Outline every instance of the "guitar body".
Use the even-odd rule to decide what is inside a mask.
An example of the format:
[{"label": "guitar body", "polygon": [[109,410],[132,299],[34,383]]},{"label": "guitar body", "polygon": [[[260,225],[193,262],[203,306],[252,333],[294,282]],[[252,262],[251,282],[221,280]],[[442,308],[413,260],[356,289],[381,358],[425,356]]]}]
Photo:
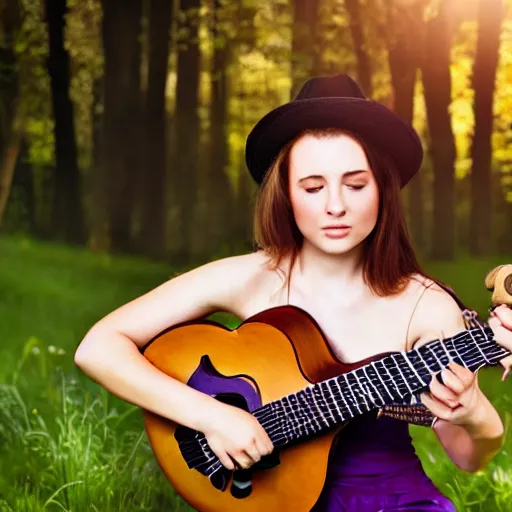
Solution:
[{"label": "guitar body", "polygon": [[[327,379],[367,363],[370,358],[351,365],[345,364],[336,359],[317,324],[306,312],[292,306],[284,306],[267,310],[248,319],[235,330],[229,330],[218,324],[206,321],[191,322],[177,326],[159,335],[145,350],[144,356],[163,372],[178,380],[212,395],[214,381],[215,393],[228,392],[254,396],[248,399],[248,409],[252,410],[262,405],[299,391],[310,384]],[[145,428],[158,463],[176,491],[193,507],[200,511],[235,511],[245,512],[294,510],[299,512],[311,510],[318,498],[324,485],[330,450],[339,428],[301,443],[285,447],[279,454],[279,465],[270,469],[254,471],[252,475],[252,492],[248,497],[240,499],[232,496],[229,487],[223,491],[216,489],[207,478],[197,471],[188,468],[174,435],[179,425],[144,410]],[[202,357],[208,355],[210,365],[201,365]],[[213,375],[207,371],[213,367]]]}]

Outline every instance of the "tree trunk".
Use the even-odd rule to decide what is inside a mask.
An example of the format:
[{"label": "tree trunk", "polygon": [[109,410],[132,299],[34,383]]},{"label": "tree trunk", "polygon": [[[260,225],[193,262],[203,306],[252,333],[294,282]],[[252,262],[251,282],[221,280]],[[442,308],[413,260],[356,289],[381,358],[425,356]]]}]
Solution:
[{"label": "tree trunk", "polygon": [[[405,5],[396,3],[388,5],[387,12],[387,35],[388,56],[393,92],[393,109],[396,114],[409,123],[413,125],[414,93],[416,79],[421,57],[421,43],[423,36],[423,1],[417,1],[411,4]],[[419,172],[411,181],[407,188],[411,231],[415,247],[421,251],[425,251],[423,196],[423,173]]]},{"label": "tree trunk", "polygon": [[491,222],[492,206],[491,177],[493,115],[493,101],[495,86],[495,81],[499,55],[500,36],[503,13],[503,5],[502,0],[480,0],[478,14],[478,36],[473,71],[474,105],[473,109],[475,122],[471,154],[472,159],[471,182],[470,246],[471,253],[476,256],[480,256],[492,253]]},{"label": "tree trunk", "polygon": [[135,187],[139,173],[142,134],[141,105],[141,47],[140,43],[142,4],[141,0],[133,0],[121,3],[114,0],[103,0],[103,12],[102,33],[104,49],[104,122],[101,146],[101,172],[106,173],[108,204],[109,229],[112,249],[123,252],[130,252],[134,250],[132,236],[132,225],[135,196]]},{"label": "tree trunk", "polygon": [[192,253],[192,229],[200,230],[195,222],[195,217],[198,180],[198,162],[200,127],[199,123],[198,98],[200,72],[199,23],[199,16],[200,0],[182,0],[182,11],[180,15],[181,23],[177,33],[184,34],[183,40],[178,41],[177,71],[176,108],[176,125],[177,130],[175,156],[175,169],[180,206],[180,242],[177,256],[178,260],[186,260]]},{"label": "tree trunk", "polygon": [[311,78],[315,63],[319,61],[316,54],[316,44],[315,40],[317,23],[319,14],[319,0],[294,0],[293,4],[294,10],[293,18],[292,39],[291,71],[292,79],[291,97],[294,98],[305,81]]},{"label": "tree trunk", "polygon": [[214,49],[211,76],[210,133],[210,152],[209,171],[206,182],[207,214],[204,225],[208,226],[207,235],[207,253],[212,254],[218,254],[225,245],[229,243],[229,238],[232,233],[234,193],[232,185],[227,175],[228,153],[229,149],[227,137],[228,109],[228,68],[230,60],[232,42],[229,38],[229,34],[221,28],[223,19],[222,4],[221,0],[214,0],[212,26],[212,38],[214,42]]},{"label": "tree trunk", "polygon": [[22,124],[20,112],[22,100],[20,96],[20,75],[14,49],[17,34],[20,28],[21,20],[19,4],[16,0],[10,0],[5,3],[0,10],[0,61],[2,65],[0,69],[0,188],[0,227],[3,220],[11,190],[14,171],[22,140]]},{"label": "tree trunk", "polygon": [[55,235],[59,238],[70,243],[85,243],[84,213],[82,204],[81,181],[78,165],[74,121],[74,107],[69,95],[70,77],[69,55],[64,45],[64,37],[65,15],[67,11],[66,0],[45,0],[45,13],[48,26],[49,46],[49,55],[47,64],[50,77],[54,123],[55,149],[55,158],[56,162],[54,188],[52,222]]},{"label": "tree trunk", "polygon": [[19,73],[18,69],[19,65],[16,61],[14,49],[17,34],[20,28],[21,20],[19,6],[17,0],[8,0],[0,10],[0,60],[1,64],[0,73],[0,103],[1,107],[0,122],[0,154],[11,139],[12,126],[15,115],[19,94]]},{"label": "tree trunk", "polygon": [[12,128],[10,137],[4,146],[2,158],[0,162],[0,226],[1,228],[11,190],[14,172],[18,159],[23,139],[23,127],[21,122],[16,122]]},{"label": "tree trunk", "polygon": [[433,259],[453,260],[455,252],[455,217],[454,202],[455,180],[455,161],[456,153],[454,135],[452,130],[449,109],[451,101],[450,53],[451,45],[451,33],[449,29],[447,11],[443,2],[437,16],[427,22],[426,29],[424,50],[425,54],[422,60],[422,75],[431,145],[430,149],[434,173],[433,196],[433,223],[431,255]]},{"label": "tree trunk", "polygon": [[104,116],[101,112],[100,105],[104,105],[104,94],[103,79],[99,78],[94,81],[93,88],[93,99],[91,107],[92,112],[91,116],[92,122],[92,164],[91,187],[91,195],[93,199],[93,207],[89,209],[89,248],[94,251],[108,251],[110,247],[109,225],[108,218],[108,172],[103,172],[102,163],[102,156],[101,149],[103,137],[104,123]]},{"label": "tree trunk", "polygon": [[345,0],[345,4],[349,19],[349,25],[352,38],[354,51],[356,55],[357,63],[357,79],[359,84],[366,96],[371,97],[373,93],[372,82],[372,75],[370,58],[367,49],[363,25],[361,17],[361,12],[359,0]]},{"label": "tree trunk", "polygon": [[174,0],[150,0],[149,6],[148,69],[148,84],[145,104],[146,136],[145,150],[147,155],[143,178],[141,182],[142,194],[142,217],[141,240],[144,251],[154,257],[162,257],[165,251],[166,213],[165,202],[166,180],[166,93],[165,95],[168,71],[170,31],[174,6]]}]

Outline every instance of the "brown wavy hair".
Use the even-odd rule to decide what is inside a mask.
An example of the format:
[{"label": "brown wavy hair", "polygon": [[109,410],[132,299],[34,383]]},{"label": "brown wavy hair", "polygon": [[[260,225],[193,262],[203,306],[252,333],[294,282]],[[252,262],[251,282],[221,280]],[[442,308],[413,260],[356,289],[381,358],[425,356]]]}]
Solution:
[{"label": "brown wavy hair", "polygon": [[270,258],[274,270],[278,270],[281,262],[286,257],[290,258],[289,270],[284,283],[289,285],[290,272],[303,242],[303,237],[295,221],[289,194],[289,165],[291,149],[296,141],[303,136],[328,137],[344,134],[351,136],[361,144],[377,182],[379,193],[379,210],[376,226],[363,242],[363,278],[375,294],[382,296],[393,295],[403,290],[410,276],[414,274],[419,274],[428,277],[421,268],[410,243],[399,195],[400,185],[397,172],[389,158],[354,133],[335,128],[327,129],[310,129],[303,132],[283,147],[272,166],[268,170],[258,192],[256,200],[254,222],[254,235],[257,248],[262,249]]}]

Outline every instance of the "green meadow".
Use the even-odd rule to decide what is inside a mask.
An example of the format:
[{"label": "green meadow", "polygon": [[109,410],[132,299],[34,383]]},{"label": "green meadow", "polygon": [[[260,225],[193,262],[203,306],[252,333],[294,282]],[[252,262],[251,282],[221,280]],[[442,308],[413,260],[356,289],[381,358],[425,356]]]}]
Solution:
[{"label": "green meadow", "polygon": [[[115,398],[84,377],[74,366],[73,354],[77,345],[92,324],[113,309],[152,288],[182,269],[132,258],[93,254],[84,250],[42,243],[20,237],[2,237],[0,243],[0,511],[26,512],[39,511],[180,511],[191,510],[173,491],[156,464],[144,432],[140,410]],[[445,454],[429,428],[411,427],[417,450],[428,473],[445,494],[455,502],[458,511],[510,511],[512,500],[511,380],[501,383],[501,369],[489,368],[480,372],[481,386],[498,409],[506,425],[506,439],[503,449],[484,471],[471,474],[457,470]],[[494,266],[505,262],[505,258],[474,260],[461,256],[455,263],[425,264],[427,272],[452,286],[463,301],[486,316],[490,295],[483,285],[485,274]],[[216,315],[232,327],[237,319]]]}]

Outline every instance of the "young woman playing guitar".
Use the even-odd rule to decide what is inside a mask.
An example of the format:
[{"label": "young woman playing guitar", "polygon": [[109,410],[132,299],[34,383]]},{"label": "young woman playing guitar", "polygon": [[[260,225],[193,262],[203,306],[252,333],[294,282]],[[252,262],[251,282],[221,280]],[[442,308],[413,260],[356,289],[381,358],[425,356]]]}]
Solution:
[{"label": "young woman playing guitar", "polygon": [[[346,75],[309,79],[295,100],[269,113],[255,127],[247,140],[246,155],[248,167],[255,180],[261,184],[255,214],[256,251],[211,262],[172,279],[108,315],[91,328],[76,351],[75,362],[88,376],[119,397],[177,423],[204,433],[210,447],[226,468],[248,468],[274,449],[264,429],[251,414],[220,402],[164,374],[147,361],[138,350],[168,327],[218,311],[227,311],[243,319],[274,306],[289,304],[302,308],[318,322],[336,356],[344,362],[355,362],[379,353],[411,349],[436,338],[449,337],[465,329],[461,306],[452,291],[424,274],[410,246],[400,206],[399,191],[421,167],[422,147],[416,132],[387,108],[365,98],[356,83]],[[314,511],[454,511],[454,505],[436,489],[424,472],[412,446],[406,422],[369,413],[356,418],[344,430],[345,441],[330,462],[324,489]],[[453,362],[440,381],[433,378],[429,393],[422,394],[422,402],[435,419],[432,428],[455,465],[469,472],[485,467],[501,447],[504,426],[497,412],[479,388],[475,374]],[[512,348],[510,310],[497,308],[489,321],[498,342]]]}]

